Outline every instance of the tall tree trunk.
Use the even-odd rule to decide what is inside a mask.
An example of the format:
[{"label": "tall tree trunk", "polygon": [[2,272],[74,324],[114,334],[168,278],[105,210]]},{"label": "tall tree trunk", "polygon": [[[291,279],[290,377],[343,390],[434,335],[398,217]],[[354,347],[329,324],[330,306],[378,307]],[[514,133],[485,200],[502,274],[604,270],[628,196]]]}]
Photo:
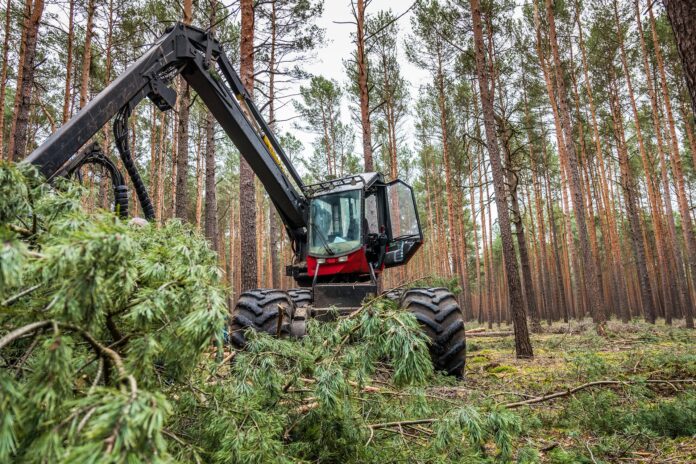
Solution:
[{"label": "tall tree trunk", "polygon": [[667,13],[668,17],[673,29],[678,49],[682,62],[682,67],[692,103],[693,116],[696,117],[696,27],[694,27],[694,21],[696,21],[696,3],[692,0],[663,0]]},{"label": "tall tree trunk", "polygon": [[[115,12],[114,7],[114,0],[108,0],[108,19],[106,39],[105,75],[105,85],[109,84],[111,80],[111,75],[113,63],[113,44],[114,22],[115,24],[114,16]],[[111,128],[107,125],[103,128],[104,146],[104,152],[106,156],[109,156],[111,149],[111,145],[110,140],[112,132]],[[121,160],[119,156],[118,161],[118,165],[121,169]]]},{"label": "tall tree trunk", "polygon": [[7,79],[8,59],[11,30],[10,31],[12,5],[10,0],[8,0],[6,5],[4,27],[4,35],[2,53],[2,63],[0,73],[0,160],[4,160],[4,131],[5,109],[5,100]]},{"label": "tall tree trunk", "polygon": [[212,250],[223,253],[219,248],[218,235],[218,230],[216,184],[216,162],[215,157],[216,151],[215,147],[214,128],[215,123],[211,112],[206,112],[206,123],[205,136],[206,140],[205,161],[206,168],[205,175],[205,235],[211,245]]},{"label": "tall tree trunk", "polygon": [[488,72],[484,60],[484,46],[480,4],[478,0],[470,0],[473,26],[477,72],[489,158],[492,170],[498,218],[503,248],[503,252],[508,286],[510,307],[514,325],[516,353],[517,357],[526,358],[534,356],[527,327],[527,318],[522,299],[522,293],[510,222],[503,169],[498,148],[493,108],[494,97],[490,92]]},{"label": "tall tree trunk", "polygon": [[12,123],[8,147],[8,159],[17,161],[23,158],[26,153],[27,138],[30,109],[34,84],[34,69],[38,31],[44,7],[44,0],[26,0],[23,34],[20,56],[20,66],[17,77],[17,82]]},{"label": "tall tree trunk", "polygon": [[636,264],[640,287],[641,300],[646,320],[651,323],[655,323],[655,316],[652,304],[652,292],[645,260],[645,250],[641,237],[642,233],[635,192],[636,185],[631,172],[623,128],[623,120],[616,85],[612,82],[612,95],[610,95],[615,134],[621,177],[621,186],[624,193],[626,212],[629,222],[629,235]]},{"label": "tall tree trunk", "polygon": [[[465,299],[467,298],[468,290],[465,284],[467,278],[462,272],[460,259],[457,223],[455,217],[455,210],[454,199],[455,193],[452,184],[452,178],[450,158],[450,151],[447,124],[447,112],[445,91],[444,74],[442,66],[441,56],[438,52],[438,66],[436,76],[436,82],[438,94],[438,104],[440,115],[440,127],[442,139],[442,148],[445,179],[445,191],[449,232],[450,253],[453,258],[454,270],[462,287]],[[398,205],[392,205],[392,208],[398,208]]]},{"label": "tall tree trunk", "polygon": [[[623,132],[623,120],[618,102],[619,96],[616,90],[615,101],[615,117],[618,121],[617,139],[620,164],[623,159],[622,175],[623,179],[622,186],[625,195],[625,199],[631,232],[631,240],[633,244],[633,250],[636,261],[644,316],[647,322],[655,323],[655,310],[653,306],[653,294],[645,258],[645,250],[640,238],[642,234],[639,215],[637,211],[637,200],[634,192],[636,184],[630,171]],[[634,124],[641,158],[647,165],[647,156],[644,144],[637,105],[635,100],[631,76],[627,61],[623,36],[623,31],[618,12],[617,0],[614,0],[613,4],[621,59],[634,118]],[[650,199],[654,199],[654,192],[649,177],[648,179],[648,191]]]},{"label": "tall tree trunk", "polygon": [[164,178],[165,156],[167,139],[165,138],[168,128],[168,120],[165,112],[162,112],[160,121],[157,164],[156,187],[154,198],[156,199],[156,219],[158,226],[162,225],[164,214],[163,210],[164,206]]},{"label": "tall tree trunk", "polygon": [[568,321],[570,304],[567,296],[568,292],[564,284],[563,274],[562,257],[563,249],[559,242],[556,225],[555,212],[553,206],[552,191],[550,181],[550,174],[548,171],[549,163],[545,137],[542,141],[543,160],[543,164],[546,168],[545,182],[547,202],[547,212],[553,248],[553,256],[556,272],[556,279],[558,302],[556,313],[547,315],[547,321],[550,326],[553,319],[563,317],[565,323]]},{"label": "tall tree trunk", "polygon": [[[640,9],[639,0],[635,0],[634,7],[643,61],[643,69],[646,79],[653,123],[657,144],[657,151],[660,164],[660,173],[662,185],[665,209],[664,218],[666,222],[667,234],[666,240],[658,240],[665,243],[665,260],[670,264],[663,269],[663,275],[670,274],[669,286],[674,306],[665,306],[665,322],[671,325],[673,314],[679,314],[691,300],[684,275],[685,273],[682,267],[682,256],[679,246],[674,219],[668,174],[667,173],[667,163],[662,135],[662,125],[660,121],[660,108],[658,104],[656,89],[652,75],[652,69],[648,60],[648,53],[640,15]],[[676,266],[677,271],[673,272]],[[668,241],[670,246],[666,245]]]},{"label": "tall tree trunk", "polygon": [[81,72],[80,98],[79,102],[80,108],[84,108],[88,100],[91,63],[91,46],[93,34],[95,7],[95,0],[89,0],[87,7],[87,19],[85,33],[85,39],[83,51],[83,56]]},{"label": "tall tree trunk", "polygon": [[[205,140],[199,128],[198,135],[198,140],[194,142],[196,145],[195,153],[196,165],[196,193],[195,216],[195,223],[197,232],[201,230],[203,219],[203,203],[204,189],[205,163],[206,155],[203,150],[202,146]],[[207,130],[207,121],[203,126]]]},{"label": "tall tree trunk", "polygon": [[480,274],[481,272],[479,246],[477,221],[476,218],[475,197],[474,193],[473,174],[474,164],[473,160],[469,164],[470,168],[469,173],[469,186],[471,214],[474,249],[475,269],[475,286],[478,293],[477,298],[477,305],[475,308],[472,303],[471,309],[472,313],[472,317],[477,319],[480,325],[483,321],[481,302],[481,295],[482,295]]},{"label": "tall tree trunk", "polygon": [[[571,275],[574,274],[578,279],[580,272],[574,247],[572,229],[572,225],[568,211],[567,184],[567,167],[564,140],[561,119],[558,109],[556,94],[542,44],[541,25],[536,4],[534,4],[534,17],[536,33],[536,48],[552,112],[560,162],[559,169],[561,188],[561,195],[565,233],[566,246],[556,250],[563,253],[563,261],[569,253],[573,256],[572,264],[573,270],[570,266],[571,259],[568,266],[562,266],[561,278],[565,289],[564,294],[567,298],[564,304],[564,315],[572,309],[575,313],[574,299],[577,303],[580,285],[571,286]],[[546,147],[543,145],[544,158],[546,158]]]},{"label": "tall tree trunk", "polygon": [[[681,310],[681,302],[683,296],[679,299],[673,297],[682,293],[679,288],[681,279],[671,274],[670,256],[673,252],[667,244],[671,241],[657,239],[656,244],[660,266],[661,283],[663,292],[670,296],[664,303],[665,312],[664,316],[667,323],[671,325],[673,310]],[[651,108],[651,114],[657,142],[656,146],[659,160],[664,159],[664,145],[659,117],[659,111],[656,93],[649,62],[647,49],[641,20],[639,0],[635,0],[634,6],[638,35],[640,40],[643,63],[643,71],[646,77],[648,91]],[[664,220],[659,199],[659,187],[653,192],[651,201],[653,210],[653,220],[655,232],[655,237],[666,237],[663,230]],[[642,161],[647,185],[651,185],[650,179],[652,176],[649,161],[646,156]]]},{"label": "tall tree trunk", "polygon": [[526,297],[526,307],[532,322],[532,331],[539,332],[541,328],[536,302],[536,298],[533,286],[533,282],[530,261],[524,228],[523,221],[518,199],[518,193],[519,179],[513,169],[510,143],[512,136],[512,131],[505,119],[501,116],[500,121],[500,126],[502,134],[502,144],[505,157],[506,166],[505,170],[509,192],[512,217],[511,221],[515,226],[515,234],[519,252],[522,272],[524,293]]},{"label": "tall tree trunk", "polygon": [[358,71],[358,82],[361,122],[364,163],[364,168],[365,172],[370,172],[374,170],[372,147],[368,78],[368,64],[366,46],[366,25],[365,16],[366,0],[356,0],[356,4],[353,5],[357,27],[356,34],[356,42],[357,48],[356,55]]},{"label": "tall tree trunk", "polygon": [[68,120],[70,116],[70,107],[72,87],[73,50],[74,44],[74,18],[75,0],[69,0],[68,37],[67,35],[66,54],[66,73],[62,117],[62,123],[65,124]]},{"label": "tall tree trunk", "polygon": [[601,334],[605,333],[606,314],[601,300],[600,285],[597,279],[596,263],[592,255],[590,247],[585,214],[585,208],[577,156],[573,139],[573,133],[567,101],[567,94],[564,81],[562,65],[559,54],[552,0],[545,0],[546,10],[549,29],[549,40],[551,47],[557,87],[561,122],[563,128],[569,178],[580,248],[583,264],[582,272],[590,311],[597,326],[597,331]]},{"label": "tall tree trunk", "polygon": [[600,174],[598,179],[600,184],[601,196],[603,207],[603,216],[605,224],[604,230],[608,233],[603,234],[606,249],[610,250],[614,261],[610,260],[610,276],[614,292],[610,290],[606,293],[611,296],[616,296],[616,289],[621,288],[617,283],[620,278],[619,273],[620,271],[617,265],[620,261],[620,257],[618,247],[618,238],[616,222],[612,209],[612,203],[607,184],[607,177],[597,118],[595,105],[589,75],[588,63],[584,40],[582,24],[580,18],[580,6],[576,0],[575,7],[575,19],[578,27],[579,45],[581,53],[582,64],[584,81],[588,99],[592,123],[592,137],[595,145],[596,157]]},{"label": "tall tree trunk", "polygon": [[[240,156],[240,182],[239,205],[241,240],[241,272],[240,291],[244,291],[258,287],[257,270],[258,269],[256,243],[256,208],[254,174],[250,166],[244,158]],[[242,82],[249,94],[253,96],[254,88],[254,9],[253,0],[241,0],[240,74]]]},{"label": "tall tree trunk", "polygon": [[[180,78],[180,90],[177,102],[178,123],[177,134],[176,167],[176,173],[175,216],[185,222],[188,222],[188,201],[187,188],[189,169],[189,135],[190,89],[189,84]],[[192,0],[184,0],[183,9],[183,24],[191,24],[193,17],[193,9]]]},{"label": "tall tree trunk", "polygon": [[[279,246],[282,239],[278,215],[272,202],[269,202],[269,213],[270,231],[269,244],[271,251],[269,256],[271,265],[271,287],[276,288],[281,288],[280,273],[280,260]],[[268,105],[269,111],[269,123],[271,130],[275,131],[275,86],[277,35],[277,21],[276,0],[271,0],[271,46],[269,66],[269,88],[268,93],[269,101]]]},{"label": "tall tree trunk", "polygon": [[[677,195],[677,201],[682,219],[682,230],[686,247],[691,276],[692,285],[696,285],[696,239],[694,235],[692,219],[685,189],[683,172],[672,108],[669,94],[660,44],[658,38],[651,3],[648,7],[654,47],[654,51],[658,67],[664,104],[666,113],[671,143],[671,155],[672,173],[675,180]],[[691,305],[687,305],[685,309],[686,326],[694,329],[693,310]]]}]

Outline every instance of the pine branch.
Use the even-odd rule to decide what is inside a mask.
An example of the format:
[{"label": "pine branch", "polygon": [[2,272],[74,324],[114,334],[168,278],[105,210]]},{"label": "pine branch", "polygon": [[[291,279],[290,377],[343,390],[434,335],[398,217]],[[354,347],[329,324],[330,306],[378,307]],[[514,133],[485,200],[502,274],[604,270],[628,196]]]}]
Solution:
[{"label": "pine branch", "polygon": [[41,284],[37,284],[24,290],[17,294],[7,299],[0,304],[2,306],[10,306],[23,297],[30,294],[36,290],[41,287]]},{"label": "pine branch", "polygon": [[523,406],[543,402],[562,397],[568,396],[585,389],[597,386],[633,385],[641,383],[662,384],[667,384],[671,385],[676,389],[672,384],[677,383],[696,383],[696,379],[677,379],[673,380],[665,379],[657,379],[655,380],[633,381],[605,380],[589,382],[573,388],[518,402],[510,403],[503,405],[506,409],[512,409]]}]

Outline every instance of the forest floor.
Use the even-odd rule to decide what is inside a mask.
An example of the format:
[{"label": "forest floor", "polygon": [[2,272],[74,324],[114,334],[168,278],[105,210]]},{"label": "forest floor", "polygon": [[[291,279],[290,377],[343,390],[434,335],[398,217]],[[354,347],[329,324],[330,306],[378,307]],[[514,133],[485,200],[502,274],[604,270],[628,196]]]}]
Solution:
[{"label": "forest floor", "polygon": [[[522,431],[515,445],[518,462],[526,460],[518,451],[525,448],[535,455],[530,461],[557,463],[585,462],[696,463],[696,336],[693,331],[661,324],[653,326],[639,322],[630,323],[610,322],[607,337],[597,336],[589,322],[544,326],[545,333],[532,335],[535,356],[533,360],[515,359],[513,337],[469,337],[465,380],[456,385],[430,388],[433,393],[449,396],[453,402],[474,405],[506,404],[522,417]],[[542,398],[557,391],[562,395],[553,399]],[[494,331],[511,330],[504,325]],[[527,405],[513,404],[525,401],[532,403]],[[575,393],[568,390],[584,386]],[[477,324],[470,324],[467,329],[475,329]]]}]

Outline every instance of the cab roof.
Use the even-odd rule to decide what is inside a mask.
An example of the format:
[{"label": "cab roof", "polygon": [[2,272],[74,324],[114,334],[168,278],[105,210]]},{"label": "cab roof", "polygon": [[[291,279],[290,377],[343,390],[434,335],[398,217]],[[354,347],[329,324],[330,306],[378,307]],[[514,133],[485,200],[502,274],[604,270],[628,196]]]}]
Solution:
[{"label": "cab roof", "polygon": [[368,172],[347,176],[342,178],[327,180],[305,186],[304,190],[306,195],[311,198],[317,196],[344,191],[358,189],[368,189],[374,185],[377,181],[383,181],[383,177],[381,173],[373,172]]}]

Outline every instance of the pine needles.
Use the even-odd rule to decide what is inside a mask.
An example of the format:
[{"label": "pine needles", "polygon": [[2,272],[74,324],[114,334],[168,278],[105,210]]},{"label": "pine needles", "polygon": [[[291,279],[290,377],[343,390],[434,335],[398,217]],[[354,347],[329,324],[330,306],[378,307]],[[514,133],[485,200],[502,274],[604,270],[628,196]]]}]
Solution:
[{"label": "pine needles", "polygon": [[[524,389],[523,400],[497,389],[498,376],[523,374],[523,367],[485,371],[487,351],[473,346],[470,373],[483,372],[460,387],[452,379],[433,372],[427,341],[413,316],[387,300],[375,300],[358,313],[327,323],[309,320],[307,336],[300,340],[279,339],[255,332],[247,333],[248,347],[244,352],[214,353],[215,342],[222,337],[227,317],[226,290],[222,286],[216,260],[201,236],[174,220],[161,227],[133,227],[104,211],[88,217],[80,209],[80,189],[68,183],[56,190],[41,183],[33,170],[0,164],[0,462],[114,462],[284,463],[305,462],[538,462],[540,452],[571,462],[591,450],[597,458],[622,456],[633,445],[658,436],[678,437],[694,428],[694,396],[687,383],[672,385],[682,393],[673,401],[653,404],[656,389],[670,389],[670,380],[679,376],[693,378],[693,359],[686,353],[677,360],[671,353],[628,359],[622,369],[633,374],[612,387],[582,388],[568,398],[568,408],[538,412],[552,396],[558,403],[564,395],[547,395],[584,379],[602,378],[617,366],[587,351],[592,338],[566,339],[563,347],[539,340],[539,348],[576,354],[553,358],[567,364],[564,378],[555,369],[537,370],[537,377],[554,379],[554,389],[540,383]],[[572,453],[567,446],[535,446],[530,437],[543,424],[557,437],[560,429],[592,431],[604,436],[603,441],[577,440]],[[640,369],[671,375],[666,384],[641,379]],[[490,339],[488,347],[509,343],[503,339]],[[521,404],[513,411],[503,405],[512,400]],[[671,342],[686,346],[678,332]]]},{"label": "pine needles", "polygon": [[[507,432],[515,433],[515,420],[505,421],[505,414],[452,411],[447,401],[426,401],[425,387],[435,379],[426,339],[414,317],[387,300],[376,300],[357,314],[328,323],[309,321],[308,336],[299,341],[279,339],[256,333],[248,333],[248,350],[234,354],[232,363],[218,364],[212,355],[213,340],[222,336],[227,316],[226,298],[215,259],[203,239],[175,220],[160,229],[133,227],[104,211],[88,217],[80,208],[80,188],[66,183],[58,190],[45,186],[30,167],[0,166],[0,235],[2,239],[0,285],[2,349],[0,443],[0,461],[48,462],[361,462],[418,458],[443,460],[449,453],[445,446],[467,435],[470,446],[458,454],[478,455],[487,442],[498,448],[501,459],[511,455]],[[446,418],[437,427],[410,429],[370,426],[376,423],[439,415]],[[443,446],[423,447],[423,440],[431,436]]]}]

